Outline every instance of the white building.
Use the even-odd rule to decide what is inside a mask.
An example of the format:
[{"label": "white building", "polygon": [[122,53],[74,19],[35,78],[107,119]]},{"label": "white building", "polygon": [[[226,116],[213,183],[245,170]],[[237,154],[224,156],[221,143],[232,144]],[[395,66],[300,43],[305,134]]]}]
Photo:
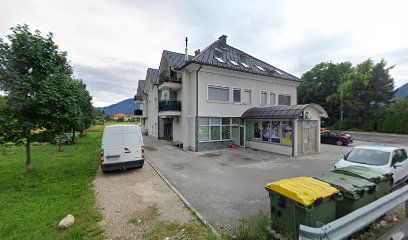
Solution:
[{"label": "white building", "polygon": [[183,145],[186,150],[200,151],[232,146],[233,143],[238,146],[255,148],[293,156],[320,151],[320,117],[328,117],[323,108],[315,104],[303,105],[297,105],[297,88],[301,82],[298,78],[227,44],[227,37],[224,35],[201,52],[197,50],[194,56],[167,51],[163,51],[159,69],[148,69],[145,82],[139,85],[138,93],[135,97],[135,103],[141,103],[142,117],[141,125],[151,136],[172,141]]}]

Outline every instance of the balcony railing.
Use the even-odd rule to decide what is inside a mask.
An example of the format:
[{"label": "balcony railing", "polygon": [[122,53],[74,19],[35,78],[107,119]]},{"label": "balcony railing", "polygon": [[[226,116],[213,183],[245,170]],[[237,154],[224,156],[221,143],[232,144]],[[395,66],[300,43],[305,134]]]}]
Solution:
[{"label": "balcony railing", "polygon": [[134,114],[135,116],[139,116],[143,115],[143,111],[139,109],[135,109],[137,110],[134,110]]},{"label": "balcony railing", "polygon": [[161,100],[163,101],[159,101],[159,111],[181,111],[181,101],[173,100]]},{"label": "balcony railing", "polygon": [[177,73],[173,71],[170,72],[170,73],[167,71],[163,71],[159,76],[159,85],[165,82],[170,82],[181,83],[181,78],[177,76]]}]

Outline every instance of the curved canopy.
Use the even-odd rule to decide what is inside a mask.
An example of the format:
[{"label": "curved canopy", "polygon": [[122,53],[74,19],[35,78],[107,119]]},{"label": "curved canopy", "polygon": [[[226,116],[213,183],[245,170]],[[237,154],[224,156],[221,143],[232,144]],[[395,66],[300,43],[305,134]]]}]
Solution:
[{"label": "curved canopy", "polygon": [[302,114],[305,109],[309,107],[313,107],[320,113],[321,117],[327,117],[327,113],[320,105],[316,104],[306,104],[302,105],[278,105],[266,107],[254,107],[247,110],[242,114],[241,118],[254,119],[295,119],[302,118]]}]

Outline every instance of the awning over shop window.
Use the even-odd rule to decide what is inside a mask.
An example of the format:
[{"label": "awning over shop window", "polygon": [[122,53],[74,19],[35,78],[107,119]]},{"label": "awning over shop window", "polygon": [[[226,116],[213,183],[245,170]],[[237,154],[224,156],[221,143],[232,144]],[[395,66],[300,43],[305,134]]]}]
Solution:
[{"label": "awning over shop window", "polygon": [[327,117],[327,113],[320,105],[316,104],[306,104],[302,105],[278,105],[266,107],[254,107],[247,110],[242,114],[241,118],[252,119],[297,119],[302,118],[302,114],[305,109],[309,107],[314,108],[320,113],[321,117]]}]

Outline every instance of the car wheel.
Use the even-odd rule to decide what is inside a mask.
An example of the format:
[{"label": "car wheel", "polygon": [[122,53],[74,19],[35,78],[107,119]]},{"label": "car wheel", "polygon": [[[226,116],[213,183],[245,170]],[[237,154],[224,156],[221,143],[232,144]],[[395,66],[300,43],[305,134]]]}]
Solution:
[{"label": "car wheel", "polygon": [[343,144],[343,142],[341,140],[337,140],[336,143],[338,146],[342,146]]}]

